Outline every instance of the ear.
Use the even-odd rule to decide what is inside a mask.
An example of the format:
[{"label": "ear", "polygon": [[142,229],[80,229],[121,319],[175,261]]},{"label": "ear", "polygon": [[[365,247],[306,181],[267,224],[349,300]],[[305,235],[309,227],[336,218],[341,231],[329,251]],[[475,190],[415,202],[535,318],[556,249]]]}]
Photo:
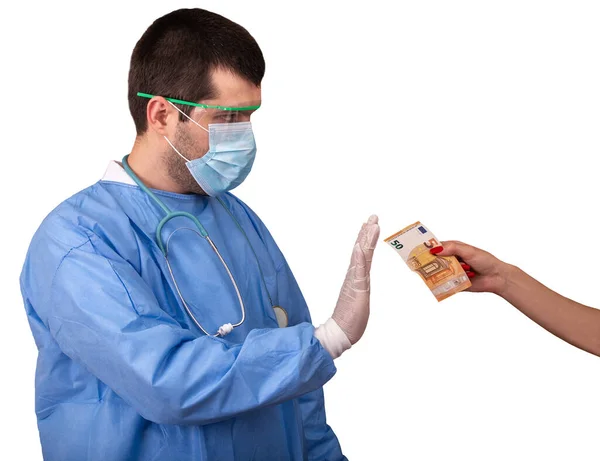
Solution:
[{"label": "ear", "polygon": [[148,102],[146,111],[148,127],[161,136],[173,137],[179,118],[179,112],[163,97],[159,96],[155,96]]}]

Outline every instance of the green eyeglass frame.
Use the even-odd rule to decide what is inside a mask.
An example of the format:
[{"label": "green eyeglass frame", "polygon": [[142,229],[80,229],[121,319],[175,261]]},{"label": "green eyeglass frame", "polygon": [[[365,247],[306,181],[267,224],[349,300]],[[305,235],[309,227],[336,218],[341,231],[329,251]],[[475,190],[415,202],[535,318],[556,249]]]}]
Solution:
[{"label": "green eyeglass frame", "polygon": [[[226,111],[242,111],[257,110],[261,105],[238,107],[229,107],[217,105],[208,105],[206,104],[187,101],[166,97],[165,98],[166,100],[174,103],[186,105],[208,109],[216,109]],[[154,97],[155,95],[139,92],[138,91],[137,96],[150,99]]]}]

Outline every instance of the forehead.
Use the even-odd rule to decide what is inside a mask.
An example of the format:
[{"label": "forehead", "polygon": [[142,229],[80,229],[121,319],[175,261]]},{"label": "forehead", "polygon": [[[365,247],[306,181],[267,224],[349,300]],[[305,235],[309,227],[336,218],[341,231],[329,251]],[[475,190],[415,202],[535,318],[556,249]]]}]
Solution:
[{"label": "forehead", "polygon": [[256,86],[251,82],[228,70],[218,68],[212,71],[212,83],[217,93],[214,98],[203,101],[204,103],[213,104],[231,107],[236,107],[254,105],[259,105],[261,101],[261,88]]}]

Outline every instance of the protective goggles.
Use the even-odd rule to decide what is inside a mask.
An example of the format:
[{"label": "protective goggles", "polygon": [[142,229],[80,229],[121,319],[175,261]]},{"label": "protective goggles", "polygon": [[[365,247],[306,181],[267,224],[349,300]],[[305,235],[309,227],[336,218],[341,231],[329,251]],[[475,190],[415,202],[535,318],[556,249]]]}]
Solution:
[{"label": "protective goggles", "polygon": [[[232,107],[217,105],[212,105],[182,100],[168,97],[163,98],[174,104],[180,104],[190,106],[198,109],[194,113],[194,120],[199,118],[198,122],[211,123],[229,123],[249,121],[250,115],[260,107],[260,105]],[[138,91],[137,96],[150,99],[156,96],[155,95],[139,92]]]}]

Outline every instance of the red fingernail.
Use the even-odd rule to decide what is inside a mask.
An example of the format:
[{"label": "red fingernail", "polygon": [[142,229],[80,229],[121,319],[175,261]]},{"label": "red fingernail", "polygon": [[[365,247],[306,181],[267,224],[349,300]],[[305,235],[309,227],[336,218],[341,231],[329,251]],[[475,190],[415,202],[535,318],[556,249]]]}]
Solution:
[{"label": "red fingernail", "polygon": [[468,264],[462,263],[461,266],[465,271],[469,271],[471,268]]},{"label": "red fingernail", "polygon": [[472,278],[476,276],[476,274],[475,273],[471,271],[467,271],[467,276],[470,278]]},{"label": "red fingernail", "polygon": [[443,247],[441,246],[437,246],[439,247],[435,247],[430,250],[430,253],[434,255],[441,253],[443,251]]}]

